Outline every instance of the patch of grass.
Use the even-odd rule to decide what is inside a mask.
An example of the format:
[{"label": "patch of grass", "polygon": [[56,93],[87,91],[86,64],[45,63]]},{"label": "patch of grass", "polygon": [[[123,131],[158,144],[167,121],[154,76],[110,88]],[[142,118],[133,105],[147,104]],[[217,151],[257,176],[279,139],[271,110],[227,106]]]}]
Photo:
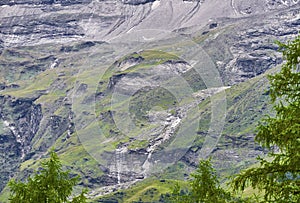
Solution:
[{"label": "patch of grass", "polygon": [[20,167],[20,171],[26,170],[30,168],[36,170],[38,166],[36,164],[36,160],[32,159],[28,159],[30,160],[27,160],[21,163]]},{"label": "patch of grass", "polygon": [[8,202],[8,200],[10,196],[10,191],[7,185],[6,187],[3,187],[5,188],[1,191],[0,196],[0,202],[4,202],[2,203]]},{"label": "patch of grass", "polygon": [[175,107],[177,103],[177,99],[168,91],[162,88],[156,88],[156,89],[140,91],[131,98],[131,103],[129,109],[129,111],[133,116],[132,120],[136,120],[136,125],[139,121],[140,122],[142,123],[147,121],[148,120],[147,115],[149,110],[150,111],[153,107],[158,106],[165,110]]},{"label": "patch of grass", "polygon": [[62,161],[62,164],[67,167],[73,169],[71,170],[75,172],[83,175],[88,174],[92,175],[94,177],[98,177],[104,174],[100,167],[100,163],[90,156],[82,145],[78,146],[69,147],[67,150],[59,152],[59,156]]},{"label": "patch of grass", "polygon": [[[153,66],[161,64],[167,61],[176,61],[180,60],[180,58],[174,54],[170,54],[170,53],[158,50],[145,50],[138,53],[136,53],[130,54],[120,59],[115,63],[107,70],[102,78],[103,82],[106,81],[107,83],[109,78],[116,74],[121,74],[133,72],[145,68],[153,67]],[[119,69],[116,65],[131,58],[139,59],[138,58],[140,57],[144,60],[139,63],[130,67],[127,69],[123,71],[119,70]]]},{"label": "patch of grass", "polygon": [[164,170],[160,175],[160,179],[172,179],[180,181],[182,181],[188,176],[187,167],[183,162],[179,161],[171,165]]},{"label": "patch of grass", "polygon": [[10,95],[14,97],[32,97],[37,94],[38,90],[39,91],[47,90],[56,78],[57,76],[56,72],[53,70],[47,70],[35,77],[34,82],[30,81],[25,81],[20,84],[21,88],[14,90],[13,89],[7,90],[2,92],[2,94]]},{"label": "patch of grass", "polygon": [[160,59],[163,60],[179,60],[178,56],[177,56],[174,54],[170,54],[170,53],[158,50],[145,50],[141,52],[140,51],[140,56],[141,56],[146,60],[150,60],[148,61]]},{"label": "patch of grass", "polygon": [[148,140],[136,140],[132,142],[131,142],[129,146],[128,145],[128,149],[132,149],[136,150],[137,149],[143,149],[147,147],[149,143]]},{"label": "patch of grass", "polygon": [[173,189],[175,183],[178,183],[184,187],[182,188],[186,187],[186,183],[182,181],[163,179],[158,180],[153,178],[149,178],[141,182],[136,183],[128,189],[113,193],[100,198],[98,201],[100,200],[103,202],[110,200],[114,200],[120,203],[144,202],[158,202],[162,194],[170,193]]},{"label": "patch of grass", "polygon": [[227,96],[227,100],[228,110],[226,120],[226,125],[224,130],[224,134],[237,135],[249,133],[254,133],[259,120],[261,120],[265,114],[271,110],[268,107],[269,99],[269,95],[265,92],[268,87],[268,80],[261,77],[259,77],[250,80],[237,86],[235,86],[226,91]]},{"label": "patch of grass", "polygon": [[[259,121],[263,118],[265,114],[269,113],[271,110],[268,104],[270,103],[268,92],[266,91],[268,88],[268,80],[266,79],[266,75],[275,71],[273,70],[266,73],[255,78],[250,79],[247,81],[234,86],[226,90],[227,111],[226,118],[226,122],[224,127],[223,134],[235,136],[239,136],[243,134],[251,133],[255,133],[256,127]],[[208,129],[210,122],[210,118],[211,110],[209,98],[202,102],[198,106],[201,113],[201,120],[199,130],[203,132],[203,130]]]}]

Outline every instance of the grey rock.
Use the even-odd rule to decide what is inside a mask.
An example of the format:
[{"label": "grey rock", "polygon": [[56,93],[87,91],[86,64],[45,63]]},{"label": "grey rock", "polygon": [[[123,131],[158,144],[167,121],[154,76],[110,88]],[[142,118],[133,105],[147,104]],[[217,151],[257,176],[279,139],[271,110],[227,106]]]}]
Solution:
[{"label": "grey rock", "polygon": [[6,173],[6,176],[1,175],[1,179],[0,190],[2,190],[5,185],[10,178],[17,172],[19,165],[24,160],[26,155],[30,152],[31,148],[31,142],[33,138],[39,129],[42,116],[41,105],[36,105],[33,103],[35,99],[30,98],[16,99],[9,97],[4,96],[0,96],[0,120],[4,126],[0,126],[2,128],[4,128],[4,132],[0,133],[0,139],[1,145],[0,149],[1,153],[0,160],[5,162],[1,164],[0,172],[1,174]]},{"label": "grey rock", "polygon": [[125,4],[136,5],[144,4],[156,1],[157,0],[120,0],[123,1],[121,2]]},{"label": "grey rock", "polygon": [[14,5],[23,4],[40,5],[46,5],[57,4],[61,4],[63,6],[67,6],[75,4],[86,4],[91,2],[93,0],[4,0],[0,2],[0,5],[10,5],[10,6]]}]

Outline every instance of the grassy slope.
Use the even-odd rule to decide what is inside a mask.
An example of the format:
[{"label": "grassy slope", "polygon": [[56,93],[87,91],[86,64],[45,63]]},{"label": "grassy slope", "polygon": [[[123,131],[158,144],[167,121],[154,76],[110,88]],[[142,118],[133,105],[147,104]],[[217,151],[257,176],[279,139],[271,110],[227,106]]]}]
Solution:
[{"label": "grassy slope", "polygon": [[162,194],[170,193],[173,190],[175,183],[179,183],[183,187],[181,188],[186,188],[187,187],[187,183],[183,181],[180,181],[168,179],[156,179],[150,178],[141,182],[135,183],[131,188],[116,192],[112,194],[105,196],[104,196],[99,199],[95,199],[94,201],[104,202],[108,203],[109,202],[129,203],[136,202],[158,202]]},{"label": "grassy slope", "polygon": [[[45,111],[47,106],[52,104],[60,98],[68,97],[66,90],[72,89],[76,81],[85,81],[85,83],[92,86],[100,78],[97,78],[97,69],[93,69],[92,63],[82,71],[75,78],[74,73],[77,69],[71,69],[67,66],[72,62],[71,59],[66,59],[60,66],[59,72],[56,68],[37,73],[29,77],[13,78],[9,81],[13,82],[21,78],[23,79],[18,82],[21,88],[8,90],[2,93],[17,97],[32,97],[42,91],[47,91],[47,94],[41,96],[35,103],[42,103]],[[233,87],[227,91],[228,112],[227,123],[224,130],[224,134],[234,136],[238,136],[247,133],[253,133],[257,122],[267,110],[266,107],[267,95],[263,93],[267,87],[266,80],[262,78],[265,76],[260,76],[239,85]],[[89,167],[93,168],[95,177],[101,175],[101,171],[97,167],[97,163],[86,153],[84,148],[80,146],[75,134],[73,134],[70,139],[65,142],[60,137],[54,144],[60,151],[60,155],[64,164],[76,171],[81,171],[83,175],[87,172],[84,168]],[[162,63],[168,60],[177,60],[178,58],[170,54],[166,55],[158,51],[147,51],[139,55],[151,62],[152,65]],[[199,106],[204,115],[200,125],[199,130],[204,132],[207,128],[210,119],[209,106],[209,101],[200,104]],[[29,160],[21,165],[21,170],[26,168],[35,166],[34,160]],[[63,115],[65,109],[61,106],[54,108],[54,114]],[[139,65],[125,71],[127,73],[138,69],[147,67],[148,63],[143,65]],[[67,84],[62,90],[55,86],[59,77],[60,82]],[[201,135],[194,145],[194,147],[202,147]],[[114,71],[109,71],[104,75],[103,80],[108,79]],[[4,60],[16,60],[16,57],[25,60],[18,56],[9,56]],[[134,193],[143,194],[143,186]],[[145,146],[145,143],[134,143],[133,146]],[[50,53],[57,51],[56,47],[51,46]],[[37,148],[44,142],[36,142],[34,147]],[[78,67],[82,67],[81,60],[79,59],[77,62]],[[76,58],[80,54],[72,53],[72,57]],[[33,57],[38,53],[40,49],[34,51]],[[111,129],[110,127],[103,123],[105,129]],[[26,79],[34,77],[34,82]],[[74,154],[78,157],[81,159],[74,159]],[[87,92],[86,95],[92,94],[94,92]],[[221,144],[227,141],[221,139]],[[196,87],[201,89],[201,84]],[[79,105],[75,108],[82,108]],[[83,58],[83,54],[78,58]],[[157,183],[152,187],[156,187]],[[133,197],[136,199],[141,197]],[[187,78],[191,77],[188,74]],[[118,145],[115,142],[114,146]]]},{"label": "grassy slope", "polygon": [[[255,133],[256,126],[261,118],[270,111],[268,103],[269,102],[267,93],[268,85],[266,74],[271,74],[279,69],[275,68],[262,75],[230,88],[231,89],[226,90],[228,110],[227,121],[224,131],[224,135],[228,135],[238,137],[244,134],[251,133]],[[145,202],[158,202],[160,195],[170,191],[173,179],[181,179],[180,183],[186,184],[182,182],[187,169],[179,162],[173,166],[168,168],[165,172],[160,175],[161,178],[167,178],[169,186],[161,183],[157,180],[153,179],[146,180],[128,189],[117,192],[104,197],[104,199],[117,199],[121,202],[129,202],[141,200]],[[219,175],[220,175],[225,187],[227,180],[223,177],[237,173],[240,169],[257,165],[254,157],[252,160],[245,160],[238,165],[226,170],[218,168]],[[201,111],[203,111],[203,119],[200,125],[201,130],[206,131],[208,126],[206,122],[209,122],[210,116],[209,99],[199,105]],[[248,197],[252,195],[252,194],[257,191],[250,188],[247,188],[243,196]],[[225,143],[229,141],[222,137],[218,146],[223,148]],[[199,141],[194,144],[196,148],[198,144],[200,147],[203,142]],[[145,192],[151,188],[157,193]],[[232,121],[231,119],[236,119]]]}]

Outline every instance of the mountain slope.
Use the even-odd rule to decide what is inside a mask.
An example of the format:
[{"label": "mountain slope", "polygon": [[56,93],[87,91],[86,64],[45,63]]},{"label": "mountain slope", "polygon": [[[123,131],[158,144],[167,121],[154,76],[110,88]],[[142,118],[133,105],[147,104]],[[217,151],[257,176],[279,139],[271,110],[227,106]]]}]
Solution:
[{"label": "mountain slope", "polygon": [[[151,162],[159,160],[171,168],[156,168],[158,173],[171,179],[178,175],[178,171],[172,174],[172,163],[178,161],[184,165],[180,177],[192,170],[199,157],[203,156],[205,139],[210,136],[212,126],[219,132],[218,136],[210,137],[217,142],[210,145],[218,171],[224,174],[238,170],[254,162],[254,157],[264,151],[253,142],[255,124],[265,113],[269,112],[266,80],[263,73],[283,62],[273,40],[287,41],[299,32],[299,3],[295,1],[192,1],[116,1],[111,0],[101,1],[84,0],[72,1],[41,1],[37,0],[15,1],[1,1],[0,22],[0,129],[1,155],[0,160],[3,164],[1,171],[0,191],[4,188],[8,180],[16,174],[22,179],[38,167],[39,161],[47,156],[47,150],[54,146],[62,159],[65,166],[84,177],[80,185],[96,191],[94,196],[124,187],[151,175]],[[215,116],[213,104],[220,104],[220,116]],[[177,154],[175,158],[166,157],[161,159],[162,155]],[[220,119],[218,123],[211,123],[215,119]],[[133,162],[137,167],[132,167]],[[129,156],[132,162],[128,162]]]}]

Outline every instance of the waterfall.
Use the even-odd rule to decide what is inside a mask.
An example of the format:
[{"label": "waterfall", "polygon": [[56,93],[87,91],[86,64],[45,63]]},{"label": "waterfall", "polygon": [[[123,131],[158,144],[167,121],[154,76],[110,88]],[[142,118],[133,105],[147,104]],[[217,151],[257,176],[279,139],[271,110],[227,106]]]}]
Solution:
[{"label": "waterfall", "polygon": [[122,147],[124,148],[120,148],[116,149],[115,155],[116,167],[117,176],[118,184],[121,184],[121,174],[127,169],[126,156],[127,151],[128,151],[126,147]]},{"label": "waterfall", "polygon": [[22,160],[25,156],[24,144],[24,140],[17,131],[14,125],[10,125],[12,124],[8,122],[10,121],[4,120],[4,126],[11,130],[11,131],[15,137],[17,142],[20,143],[22,148],[21,149],[21,158]]}]

